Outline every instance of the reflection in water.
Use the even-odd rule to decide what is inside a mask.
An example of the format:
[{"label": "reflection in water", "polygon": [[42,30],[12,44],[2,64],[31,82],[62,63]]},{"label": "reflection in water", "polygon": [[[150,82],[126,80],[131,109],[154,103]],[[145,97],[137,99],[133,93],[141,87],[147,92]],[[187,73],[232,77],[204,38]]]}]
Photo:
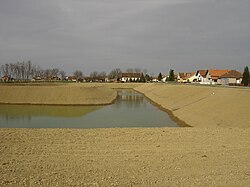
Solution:
[{"label": "reflection in water", "polygon": [[116,104],[117,107],[119,107],[123,105],[127,105],[125,106],[132,108],[130,107],[136,108],[145,107],[144,96],[132,90],[119,90],[118,93]]},{"label": "reflection in water", "polygon": [[133,91],[128,91],[120,90],[122,91],[118,91],[118,101],[128,101],[128,102],[130,101],[136,103],[142,103],[144,98],[143,95],[137,93]]},{"label": "reflection in water", "polygon": [[0,119],[3,118],[7,124],[8,124],[14,121],[17,123],[26,123],[31,121],[32,116],[29,115],[25,116],[20,116],[8,115],[4,116],[0,115]]},{"label": "reflection in water", "polygon": [[29,106],[25,105],[0,105],[0,127],[17,128],[89,128],[99,128],[122,127],[161,127],[165,126],[176,127],[176,123],[171,120],[165,112],[161,111],[157,108],[149,103],[144,97],[144,96],[132,90],[119,90],[118,93],[117,100],[114,104],[106,106],[39,106],[35,105]]},{"label": "reflection in water", "polygon": [[92,112],[102,107],[100,106],[58,106],[38,105],[0,105],[0,116],[13,116],[17,117],[22,116],[31,116],[29,117],[36,116],[45,116],[64,117],[79,117],[85,115],[90,112]]}]

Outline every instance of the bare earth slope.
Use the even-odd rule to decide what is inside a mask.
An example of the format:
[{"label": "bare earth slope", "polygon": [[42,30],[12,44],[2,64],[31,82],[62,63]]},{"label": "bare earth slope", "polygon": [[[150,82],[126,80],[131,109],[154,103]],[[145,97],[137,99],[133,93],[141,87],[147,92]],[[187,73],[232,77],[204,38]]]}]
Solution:
[{"label": "bare earth slope", "polygon": [[116,92],[106,87],[99,85],[93,85],[71,84],[55,85],[51,84],[46,86],[37,85],[33,86],[32,85],[20,86],[0,86],[0,103],[19,104],[33,104],[54,105],[90,105],[109,104],[113,102],[116,97]]},{"label": "bare earth slope", "polygon": [[171,110],[175,116],[184,121],[191,126],[200,127],[250,127],[250,89],[238,88],[214,87],[202,86],[180,85],[154,84],[145,84],[134,89],[144,94],[149,98],[164,108]]}]

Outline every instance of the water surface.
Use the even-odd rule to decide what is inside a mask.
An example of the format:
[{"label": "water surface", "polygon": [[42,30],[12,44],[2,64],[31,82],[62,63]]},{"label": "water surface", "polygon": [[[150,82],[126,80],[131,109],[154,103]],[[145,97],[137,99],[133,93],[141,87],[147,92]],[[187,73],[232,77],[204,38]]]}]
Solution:
[{"label": "water surface", "polygon": [[123,127],[177,127],[178,125],[170,119],[167,113],[160,110],[155,106],[152,105],[143,95],[131,90],[120,90],[116,101],[114,104],[106,106],[52,106],[18,105],[0,105],[0,127],[5,128],[100,128]]}]

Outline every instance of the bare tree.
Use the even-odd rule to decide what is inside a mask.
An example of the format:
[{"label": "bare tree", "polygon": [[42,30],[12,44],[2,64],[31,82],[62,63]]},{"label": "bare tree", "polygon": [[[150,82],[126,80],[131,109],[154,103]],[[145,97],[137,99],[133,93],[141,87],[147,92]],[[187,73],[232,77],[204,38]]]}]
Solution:
[{"label": "bare tree", "polygon": [[52,77],[52,69],[47,69],[45,70],[44,71],[44,75],[46,79],[51,79]]},{"label": "bare tree", "polygon": [[32,67],[32,77],[36,79],[38,78],[42,78],[44,71],[39,67],[41,66],[35,65],[33,66]]},{"label": "bare tree", "polygon": [[83,79],[83,75],[82,71],[76,70],[73,74],[76,78],[77,81],[79,81]]},{"label": "bare tree", "polygon": [[115,69],[114,69],[110,72],[109,77],[111,79],[116,79],[120,78],[122,73],[121,69],[117,68]]},{"label": "bare tree", "polygon": [[25,67],[26,81],[28,81],[31,75],[32,66],[31,61],[26,61],[28,62],[24,63]]},{"label": "bare tree", "polygon": [[98,79],[102,81],[103,82],[105,82],[106,74],[106,72],[102,72],[98,73]]},{"label": "bare tree", "polygon": [[16,79],[18,81],[27,81],[31,79],[32,78],[38,78],[38,77],[47,79],[48,80],[54,79],[56,78],[57,80],[59,75],[64,78],[65,76],[65,72],[63,71],[59,72],[61,71],[57,68],[43,70],[38,66],[32,65],[31,61],[25,61],[19,62],[19,61],[16,63],[7,63],[3,65],[0,65],[0,75],[7,76],[12,79]]},{"label": "bare tree", "polygon": [[65,71],[61,70],[59,73],[60,77],[61,75],[61,80],[64,80],[66,76],[66,75]]},{"label": "bare tree", "polygon": [[96,71],[90,73],[90,79],[91,77],[93,81],[94,80],[98,79],[98,72]]},{"label": "bare tree", "polygon": [[58,78],[59,72],[60,72],[58,68],[53,68],[51,71],[51,76],[54,78]]},{"label": "bare tree", "polygon": [[9,69],[9,64],[4,64],[6,65],[2,65],[1,68],[2,71],[4,76],[10,76]]},{"label": "bare tree", "polygon": [[21,65],[23,65],[19,62],[18,61],[15,65],[15,70],[16,78],[19,82],[20,81],[22,80],[22,76]]}]

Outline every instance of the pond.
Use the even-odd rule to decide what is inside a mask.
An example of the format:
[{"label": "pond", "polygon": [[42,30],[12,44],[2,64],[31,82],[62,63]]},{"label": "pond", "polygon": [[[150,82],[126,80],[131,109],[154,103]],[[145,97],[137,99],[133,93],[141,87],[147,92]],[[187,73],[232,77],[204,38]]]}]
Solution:
[{"label": "pond", "polygon": [[171,120],[167,113],[158,109],[157,107],[152,105],[143,95],[131,90],[119,90],[118,93],[117,99],[114,104],[105,106],[54,106],[32,105],[0,105],[0,127],[3,128],[99,128],[140,127],[179,127],[175,122]]}]

